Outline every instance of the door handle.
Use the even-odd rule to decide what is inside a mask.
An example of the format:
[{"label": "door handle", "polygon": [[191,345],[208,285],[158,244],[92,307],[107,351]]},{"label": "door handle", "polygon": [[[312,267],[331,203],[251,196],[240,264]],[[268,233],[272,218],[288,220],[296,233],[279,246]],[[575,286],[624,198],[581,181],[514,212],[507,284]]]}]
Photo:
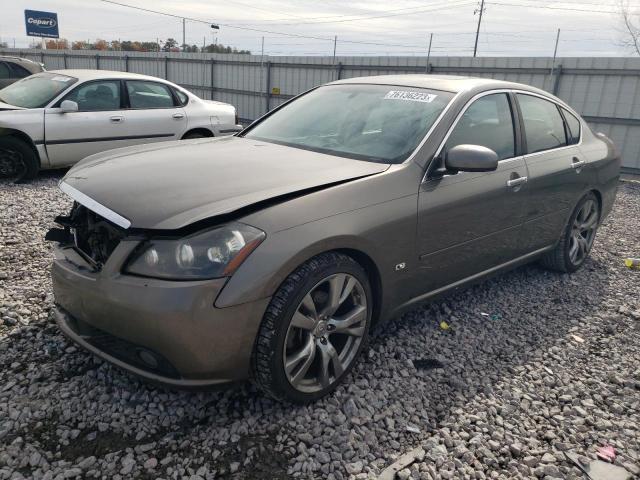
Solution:
[{"label": "door handle", "polygon": [[584,166],[586,162],[576,157],[575,156],[572,160],[572,162],[571,167],[574,169],[579,169]]},{"label": "door handle", "polygon": [[122,116],[114,116],[110,117],[110,122],[115,123],[121,123],[124,121],[124,117]]},{"label": "door handle", "polygon": [[516,187],[525,183],[529,180],[527,176],[519,176],[521,177],[514,178],[507,181],[506,183],[508,187]]},{"label": "door handle", "polygon": [[184,114],[180,113],[175,113],[171,116],[175,119],[180,119],[184,118]]}]

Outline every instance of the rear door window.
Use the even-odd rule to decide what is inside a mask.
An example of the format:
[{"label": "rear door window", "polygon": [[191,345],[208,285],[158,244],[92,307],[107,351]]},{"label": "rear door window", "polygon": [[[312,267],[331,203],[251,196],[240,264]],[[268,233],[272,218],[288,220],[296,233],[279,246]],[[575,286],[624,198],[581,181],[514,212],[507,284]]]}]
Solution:
[{"label": "rear door window", "polygon": [[9,64],[13,72],[13,77],[16,78],[24,78],[30,75],[31,75],[31,73],[23,67],[19,65],[14,63]]},{"label": "rear door window", "polygon": [[0,79],[7,79],[12,78],[12,75],[10,70],[7,64],[3,62],[0,62]]},{"label": "rear door window", "polygon": [[515,156],[515,137],[512,112],[509,100],[506,93],[485,95],[472,103],[462,116],[454,128],[445,145],[445,152],[458,145],[480,145],[491,149],[497,153],[500,160],[511,158]]},{"label": "rear door window", "polygon": [[567,145],[567,141],[565,133],[564,123],[556,104],[550,101],[535,96],[524,94],[517,94],[517,96],[524,124],[525,136],[528,153],[534,153],[561,147]]},{"label": "rear door window", "polygon": [[137,109],[172,108],[175,106],[172,94],[168,86],[159,83],[144,81],[138,81],[128,80],[126,82],[130,108]]}]

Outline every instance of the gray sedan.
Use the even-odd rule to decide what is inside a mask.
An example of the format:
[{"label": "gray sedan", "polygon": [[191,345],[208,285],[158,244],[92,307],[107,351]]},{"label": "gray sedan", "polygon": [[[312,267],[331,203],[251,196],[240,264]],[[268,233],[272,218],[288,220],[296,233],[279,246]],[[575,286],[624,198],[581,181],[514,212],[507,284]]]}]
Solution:
[{"label": "gray sedan", "polygon": [[574,272],[586,262],[599,225],[613,207],[621,160],[610,140],[592,130],[569,105],[543,91],[523,85],[483,79],[416,75],[361,78],[339,81],[309,91],[264,116],[235,137],[132,147],[89,157],[69,171],[59,186],[76,201],[70,214],[58,217],[47,238],[57,243],[52,271],[58,325],[68,336],[93,353],[140,376],[177,387],[216,385],[250,378],[271,397],[305,403],[330,393],[349,373],[366,344],[369,331],[375,325],[435,296],[533,260],[559,272]]}]

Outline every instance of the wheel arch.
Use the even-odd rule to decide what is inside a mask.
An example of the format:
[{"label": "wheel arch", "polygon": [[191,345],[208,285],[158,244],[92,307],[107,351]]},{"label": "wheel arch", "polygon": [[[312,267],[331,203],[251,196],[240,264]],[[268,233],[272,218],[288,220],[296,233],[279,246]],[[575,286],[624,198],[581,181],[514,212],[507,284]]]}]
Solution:
[{"label": "wheel arch", "polygon": [[42,160],[39,153],[35,143],[28,134],[20,130],[11,128],[0,127],[0,140],[4,137],[13,137],[19,139],[27,144],[32,150],[37,160],[40,168],[42,166]]},{"label": "wheel arch", "polygon": [[593,188],[586,193],[593,193],[595,196],[598,202],[599,211],[600,219],[602,218],[603,208],[603,198],[602,194],[598,189],[594,188]]},{"label": "wheel arch", "polygon": [[181,138],[181,139],[185,139],[188,135],[195,133],[199,133],[204,135],[206,137],[215,137],[214,132],[210,129],[203,127],[195,127],[197,128],[192,128],[185,132]]},{"label": "wheel arch", "polygon": [[[384,304],[383,300],[385,291],[383,278],[375,258],[375,246],[370,244],[363,238],[350,235],[342,235],[313,243],[293,254],[284,255],[277,242],[271,246],[274,250],[265,253],[259,258],[250,255],[240,268],[236,271],[218,297],[215,302],[216,307],[221,308],[251,301],[273,295],[293,272],[313,258],[324,253],[336,252],[348,255],[361,265],[367,274],[371,285],[374,307],[372,319],[374,324],[380,319]],[[268,262],[260,260],[266,257]]]},{"label": "wheel arch", "polygon": [[372,314],[372,325],[376,325],[379,321],[381,317],[382,303],[382,284],[381,275],[378,266],[368,254],[360,250],[352,248],[340,248],[323,253],[335,252],[343,254],[352,258],[360,265],[363,267],[369,279],[370,285],[372,292],[373,309]]}]

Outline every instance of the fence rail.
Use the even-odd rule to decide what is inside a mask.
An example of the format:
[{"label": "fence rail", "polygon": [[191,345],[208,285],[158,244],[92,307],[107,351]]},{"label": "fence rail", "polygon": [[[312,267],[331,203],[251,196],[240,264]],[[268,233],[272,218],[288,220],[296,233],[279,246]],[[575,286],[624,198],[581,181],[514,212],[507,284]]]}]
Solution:
[{"label": "fence rail", "polygon": [[338,79],[366,75],[420,73],[466,75],[499,79],[529,84],[555,94],[574,107],[597,131],[601,131],[613,139],[622,151],[624,170],[640,173],[640,58],[560,58],[552,70],[552,59],[540,57],[431,57],[429,63],[422,57],[261,57],[256,55],[77,51],[2,49],[0,54],[25,57],[41,62],[49,69],[64,69],[83,68],[126,71],[161,77],[183,86],[202,97],[234,104],[238,109],[241,120],[246,124],[301,92],[320,84]]}]

